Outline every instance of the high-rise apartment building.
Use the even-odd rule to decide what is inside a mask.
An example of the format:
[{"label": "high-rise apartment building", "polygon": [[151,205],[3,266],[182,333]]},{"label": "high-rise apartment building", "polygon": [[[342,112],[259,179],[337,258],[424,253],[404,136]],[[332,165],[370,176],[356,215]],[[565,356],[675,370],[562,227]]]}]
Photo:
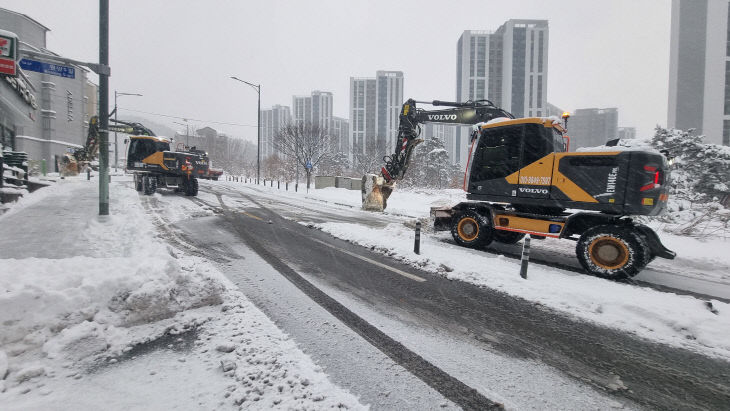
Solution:
[{"label": "high-rise apartment building", "polygon": [[403,73],[400,71],[376,71],[376,124],[377,142],[379,147],[385,147],[385,152],[390,152],[394,151],[398,132],[399,118],[401,108],[404,101],[403,92]]},{"label": "high-rise apartment building", "polygon": [[346,119],[338,117],[333,117],[330,129],[330,132],[333,139],[336,149],[342,152],[347,153],[351,153],[351,148],[349,139],[350,135],[349,128],[349,121]]},{"label": "high-rise apartment building", "polygon": [[314,91],[308,96],[293,96],[292,107],[292,121],[297,124],[306,122],[324,128],[329,128],[331,124],[333,116],[332,112],[333,108],[333,96],[331,92]]},{"label": "high-rise apartment building", "polygon": [[381,153],[388,153],[394,151],[398,131],[399,115],[404,99],[403,95],[404,79],[402,71],[377,71],[375,78],[350,77],[350,134],[349,143],[353,150],[366,152],[368,144],[373,145]]},{"label": "high-rise apartment building", "polygon": [[[498,106],[510,112],[517,117],[542,116],[547,115],[548,35],[548,20],[513,20],[506,22],[494,32],[466,30],[457,42],[457,69],[456,100],[460,101],[488,99]],[[454,144],[447,148],[454,164],[466,156],[470,127],[458,127]]]},{"label": "high-rise apartment building", "polygon": [[292,118],[290,108],[286,106],[274,105],[271,109],[261,110],[261,157],[264,159],[276,153],[276,150],[274,146],[274,138],[279,131],[286,125],[290,123]]},{"label": "high-rise apartment building", "polygon": [[707,143],[730,145],[730,24],[730,2],[726,0],[673,0],[671,18],[670,61],[668,117],[668,126],[685,130],[694,128],[697,134],[703,134]]},{"label": "high-rise apartment building", "polygon": [[292,122],[296,124],[305,123],[307,122],[312,123],[312,96],[293,96],[291,112],[292,116]]},{"label": "high-rise apartment building", "polygon": [[617,138],[618,132],[618,112],[617,108],[606,108],[602,109],[594,108],[587,108],[585,109],[576,109],[569,121],[568,126],[568,134],[570,137],[571,152],[576,148],[585,147],[594,147],[603,145],[608,141]]}]

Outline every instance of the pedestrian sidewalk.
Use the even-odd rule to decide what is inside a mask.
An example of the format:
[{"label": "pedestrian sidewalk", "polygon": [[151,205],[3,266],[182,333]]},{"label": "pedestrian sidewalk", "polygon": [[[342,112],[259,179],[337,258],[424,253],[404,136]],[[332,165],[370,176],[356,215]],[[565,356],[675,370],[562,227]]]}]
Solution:
[{"label": "pedestrian sidewalk", "polygon": [[0,259],[11,258],[40,258],[59,259],[77,256],[93,256],[91,249],[85,243],[89,241],[83,234],[90,221],[99,219],[98,212],[98,179],[90,180],[78,178],[59,180],[55,185],[40,190],[20,200],[4,215],[0,215]]}]

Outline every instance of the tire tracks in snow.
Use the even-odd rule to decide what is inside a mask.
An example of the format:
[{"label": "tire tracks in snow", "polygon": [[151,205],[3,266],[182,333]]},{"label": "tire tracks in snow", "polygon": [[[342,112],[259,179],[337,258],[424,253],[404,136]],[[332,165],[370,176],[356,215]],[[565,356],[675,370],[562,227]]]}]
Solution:
[{"label": "tire tracks in snow", "polygon": [[[242,223],[241,217],[228,208],[222,200],[222,196],[217,195],[224,212],[224,218],[228,219],[236,233],[244,240],[249,247],[310,298],[398,364],[423,381],[446,398],[465,409],[485,410],[490,409],[503,409],[502,404],[492,401],[473,388],[465,384],[434,365],[389,336],[359,316],[315,286],[299,274],[280,258],[266,248]],[[249,196],[240,194],[271,214],[277,215]],[[258,222],[255,224],[269,224],[266,222]]]}]

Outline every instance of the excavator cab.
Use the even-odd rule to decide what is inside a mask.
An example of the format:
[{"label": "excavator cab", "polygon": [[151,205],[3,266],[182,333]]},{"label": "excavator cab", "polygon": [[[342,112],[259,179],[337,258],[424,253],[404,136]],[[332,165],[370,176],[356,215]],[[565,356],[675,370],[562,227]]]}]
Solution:
[{"label": "excavator cab", "polygon": [[562,134],[562,128],[556,128],[555,120],[540,118],[524,118],[487,124],[479,127],[479,133],[472,142],[464,185],[464,190],[472,194],[512,197],[548,198],[553,169],[553,157],[548,154],[564,151],[566,147]]}]

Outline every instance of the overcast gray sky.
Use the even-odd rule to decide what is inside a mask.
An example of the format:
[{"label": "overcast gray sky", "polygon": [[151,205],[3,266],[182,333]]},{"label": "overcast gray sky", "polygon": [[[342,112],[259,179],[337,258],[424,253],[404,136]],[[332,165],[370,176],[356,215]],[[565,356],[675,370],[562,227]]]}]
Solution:
[{"label": "overcast gray sky", "polygon": [[[671,1],[667,0],[456,1],[446,0],[392,1],[332,1],[110,0],[110,64],[112,68],[110,104],[113,104],[113,91],[143,93],[144,97],[119,98],[120,113],[138,114],[178,128],[167,118],[140,113],[144,112],[247,125],[212,125],[220,130],[256,141],[256,91],[228,78],[232,75],[262,85],[262,109],[277,104],[290,106],[292,95],[309,94],[313,89],[334,92],[334,115],[348,118],[349,76],[374,76],[377,69],[404,71],[406,96],[422,100],[455,99],[456,43],[463,30],[494,30],[508,19],[548,19],[550,27],[548,101],[564,109],[619,107],[619,126],[636,126],[640,137],[650,136],[655,125],[666,125]],[[1,7],[26,14],[49,27],[48,48],[65,56],[86,61],[98,61],[98,0],[0,0]],[[199,128],[208,123],[190,122]]]}]

